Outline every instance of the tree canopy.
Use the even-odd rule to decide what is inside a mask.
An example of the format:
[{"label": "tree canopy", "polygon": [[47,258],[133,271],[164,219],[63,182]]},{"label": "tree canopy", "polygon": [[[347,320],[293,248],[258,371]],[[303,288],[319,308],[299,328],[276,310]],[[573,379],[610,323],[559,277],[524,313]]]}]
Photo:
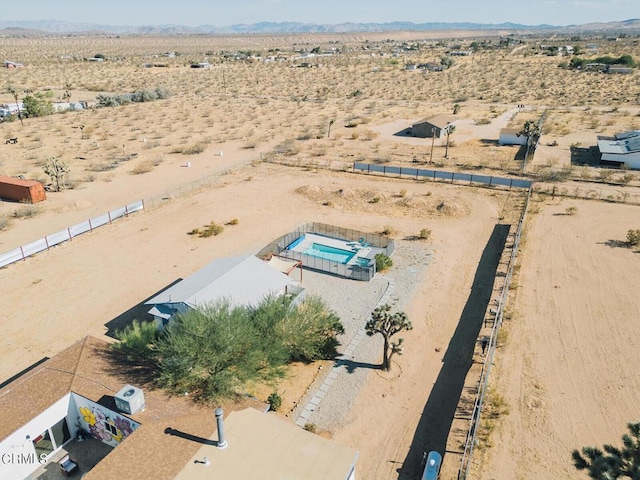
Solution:
[{"label": "tree canopy", "polygon": [[290,297],[268,297],[255,307],[233,307],[227,302],[219,302],[189,310],[173,319],[162,332],[154,333],[155,325],[135,323],[117,335],[121,341],[112,347],[129,362],[143,363],[149,365],[157,384],[178,395],[187,392],[204,401],[212,401],[218,398],[232,397],[242,393],[247,385],[255,382],[271,384],[284,374],[284,366],[291,361],[310,361],[335,355],[338,343],[336,336],[345,332],[340,320],[318,297],[309,297],[299,305],[293,305]]},{"label": "tree canopy", "polygon": [[595,447],[583,447],[581,451],[575,450],[571,453],[574,465],[578,470],[586,470],[590,478],[602,480],[612,480],[620,478],[629,478],[635,480],[640,480],[640,422],[636,423],[627,423],[629,433],[622,436],[623,447],[619,448],[609,444],[604,445],[602,449]]}]

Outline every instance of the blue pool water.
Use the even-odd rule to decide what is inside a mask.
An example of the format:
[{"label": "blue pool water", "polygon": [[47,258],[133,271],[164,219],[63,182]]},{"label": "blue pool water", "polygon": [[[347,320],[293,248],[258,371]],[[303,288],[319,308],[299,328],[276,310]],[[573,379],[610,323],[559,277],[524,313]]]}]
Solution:
[{"label": "blue pool water", "polygon": [[316,243],[314,243],[302,253],[316,257],[334,261],[345,264],[349,262],[357,253],[350,251]]},{"label": "blue pool water", "polygon": [[286,247],[286,249],[291,250],[294,248],[303,241],[305,240],[306,236],[307,235],[303,235],[291,243]]}]

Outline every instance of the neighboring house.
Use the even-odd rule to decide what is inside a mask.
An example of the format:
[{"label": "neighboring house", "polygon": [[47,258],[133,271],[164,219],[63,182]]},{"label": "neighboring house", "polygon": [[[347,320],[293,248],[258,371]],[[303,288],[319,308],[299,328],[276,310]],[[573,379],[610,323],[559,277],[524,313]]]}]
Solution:
[{"label": "neighboring house", "polygon": [[19,68],[24,67],[24,64],[17,62],[6,60],[4,62],[4,67],[7,68]]},{"label": "neighboring house", "polygon": [[192,308],[223,300],[229,301],[232,306],[255,306],[268,295],[282,295],[287,294],[295,296],[297,302],[303,299],[304,291],[297,282],[271,265],[253,256],[242,256],[215,260],[198,271],[144,303],[153,307],[148,311],[153,316],[159,328],[165,327],[173,315],[182,313]]},{"label": "neighboring house", "polygon": [[610,65],[605,71],[605,73],[612,74],[630,74],[633,72],[633,68],[616,65]]},{"label": "neighboring house", "polygon": [[[243,407],[254,406],[260,410],[248,409],[231,413],[225,430],[228,444],[225,450],[216,448],[218,437],[213,409],[195,403],[187,396],[169,395],[158,389],[136,390],[144,394],[145,408],[132,414],[118,409],[118,401],[135,381],[127,371],[114,365],[107,354],[108,342],[92,337],[87,337],[49,359],[5,382],[0,390],[0,478],[15,480],[27,478],[63,478],[58,463],[67,452],[79,466],[78,477],[94,480],[128,479],[135,480],[282,478],[353,480],[357,452],[305,431],[272,414],[263,413],[267,408],[266,404],[248,398],[243,400]],[[212,460],[212,466],[205,465],[203,455]],[[248,477],[245,472],[259,472]]]},{"label": "neighboring house", "polygon": [[197,63],[191,64],[191,68],[198,68],[205,69],[209,69],[211,68],[211,64],[208,62],[199,62],[201,63]]},{"label": "neighboring house", "polygon": [[445,115],[440,115],[420,120],[411,126],[411,136],[422,138],[432,138],[430,137],[441,138],[446,136],[445,128],[450,124],[454,124],[456,117]]},{"label": "neighboring house", "polygon": [[80,102],[53,102],[52,104],[54,112],[71,111],[78,111],[84,109],[84,105]]},{"label": "neighboring house", "polygon": [[527,145],[528,136],[524,135],[518,135],[521,130],[512,128],[501,128],[498,142],[500,146],[509,145]]},{"label": "neighboring house", "polygon": [[631,169],[640,169],[640,130],[618,133],[613,137],[598,136],[598,148],[601,154],[601,163],[610,165],[619,166]]},{"label": "neighboring house", "polygon": [[471,50],[459,50],[457,51],[452,51],[448,53],[448,55],[453,56],[471,56],[473,55],[473,51]]}]

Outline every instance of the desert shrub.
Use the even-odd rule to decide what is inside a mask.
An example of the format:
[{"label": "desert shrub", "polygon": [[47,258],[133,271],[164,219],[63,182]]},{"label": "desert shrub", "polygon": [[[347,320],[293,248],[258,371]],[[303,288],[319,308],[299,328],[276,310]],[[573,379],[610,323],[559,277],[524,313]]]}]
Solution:
[{"label": "desert shrub", "polygon": [[627,233],[626,240],[627,238],[627,244],[630,246],[635,247],[640,245],[640,229],[630,229]]},{"label": "desert shrub", "polygon": [[406,196],[407,192],[407,190],[405,189],[401,189],[399,193],[399,195],[402,199],[403,198]]},{"label": "desert shrub", "polygon": [[572,216],[576,215],[578,210],[577,207],[573,206],[572,206],[565,209],[565,214],[568,215]]},{"label": "desert shrub", "polygon": [[487,118],[482,118],[476,121],[476,125],[486,125],[491,123],[491,120]]},{"label": "desert shrub", "polygon": [[10,220],[6,217],[0,217],[0,231],[2,231],[8,228],[10,224]]},{"label": "desert shrub", "polygon": [[205,238],[211,237],[212,236],[216,236],[223,232],[224,228],[223,226],[216,223],[212,221],[209,225],[205,226],[204,230],[200,233],[200,237]]},{"label": "desert shrub", "polygon": [[277,411],[281,408],[282,404],[282,397],[275,391],[271,393],[267,399],[267,403],[269,404],[270,410],[275,411]]},{"label": "desert shrub", "polygon": [[30,218],[35,216],[41,211],[38,207],[32,205],[25,205],[17,208],[13,213],[13,218]]},{"label": "desert shrub", "polygon": [[420,230],[418,237],[423,240],[428,240],[431,238],[431,234],[432,234],[431,230],[427,228],[424,228]]},{"label": "desert shrub", "polygon": [[228,225],[237,225],[239,224],[239,220],[236,218],[234,218],[225,223]]},{"label": "desert shrub", "polygon": [[374,258],[376,263],[376,271],[380,272],[385,270],[393,266],[393,262],[391,258],[385,254],[381,253],[377,253]]},{"label": "desert shrub", "polygon": [[313,423],[306,423],[303,428],[307,431],[312,433],[316,433],[317,429],[317,426]]},{"label": "desert shrub", "polygon": [[391,237],[395,235],[395,229],[391,226],[390,225],[386,225],[381,232],[382,235],[385,235]]},{"label": "desert shrub", "polygon": [[201,153],[205,151],[207,147],[207,142],[203,141],[201,141],[194,144],[189,147],[183,149],[181,153],[187,155],[192,155]]},{"label": "desert shrub", "polygon": [[153,170],[154,166],[153,162],[149,161],[143,161],[134,167],[130,172],[132,174],[136,175],[143,174],[149,172]]},{"label": "desert shrub", "polygon": [[379,202],[380,201],[380,197],[378,196],[374,197],[368,202],[370,203],[374,203],[374,204]]}]

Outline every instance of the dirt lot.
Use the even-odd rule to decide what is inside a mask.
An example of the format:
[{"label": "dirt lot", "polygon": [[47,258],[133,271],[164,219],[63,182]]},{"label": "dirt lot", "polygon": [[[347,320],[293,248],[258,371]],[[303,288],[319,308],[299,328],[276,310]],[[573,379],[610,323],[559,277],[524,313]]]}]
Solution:
[{"label": "dirt lot", "polygon": [[[549,112],[538,152],[527,173],[568,169],[576,181],[605,182],[593,168],[572,166],[571,146],[594,146],[596,136],[640,127],[637,103],[637,73],[621,76],[581,73],[557,67],[564,58],[541,55],[534,45],[492,49],[459,59],[447,72],[426,74],[404,70],[404,63],[439,60],[448,46],[425,36],[421,49],[382,55],[370,42],[388,48],[379,36],[317,36],[279,40],[274,37],[148,39],[98,37],[3,39],[8,57],[28,64],[24,69],[0,71],[0,85],[53,93],[56,100],[68,89],[73,101],[161,86],[172,92],[168,99],[47,116],[0,124],[0,139],[18,137],[18,145],[0,143],[0,173],[48,181],[41,166],[54,154],[70,165],[67,191],[48,193],[48,200],[34,208],[0,201],[0,251],[5,251],[140,198],[151,199],[149,206],[162,205],[81,237],[45,253],[0,270],[0,301],[7,307],[0,321],[0,380],[9,377],[43,357],[53,355],[86,334],[104,335],[108,323],[176,279],[185,277],[215,258],[256,251],[300,223],[317,220],[372,232],[391,225],[400,239],[430,227],[435,255],[424,279],[410,293],[411,307],[407,312],[416,327],[407,337],[406,356],[398,358],[398,376],[371,375],[355,401],[345,429],[325,433],[361,451],[358,473],[366,479],[415,478],[420,470],[420,448],[440,442],[442,434],[421,435],[424,419],[435,414],[433,386],[444,392],[443,367],[457,362],[448,347],[466,318],[483,314],[466,310],[485,251],[504,212],[505,194],[492,191],[336,173],[314,167],[345,168],[354,161],[413,165],[427,162],[431,141],[395,135],[416,120],[460,108],[458,129],[451,137],[450,159],[444,160],[444,141],[435,141],[435,167],[506,175],[521,172],[515,148],[496,146],[499,129]],[[524,244],[513,318],[506,325],[508,340],[499,352],[492,387],[502,394],[511,412],[498,418],[488,443],[475,457],[474,478],[581,478],[570,465],[571,449],[617,441],[626,422],[638,418],[638,307],[634,287],[639,274],[638,253],[616,246],[630,228],[638,228],[638,207],[594,201],[554,200],[536,198]],[[312,60],[313,67],[295,67],[294,46],[335,45],[338,41],[345,54]],[[248,51],[266,56],[280,45],[290,58],[281,62],[236,61],[222,56],[220,51]],[[185,233],[210,221],[224,222],[237,217],[240,222],[212,239],[192,238]],[[228,169],[230,173],[197,192],[175,196],[166,192]],[[603,44],[601,54],[640,53],[637,43]],[[211,70],[189,69],[189,61],[201,61],[209,50],[218,58]],[[305,168],[286,168],[256,161],[270,155]],[[306,370],[286,390],[305,389],[314,376]],[[448,215],[428,214],[436,198],[452,207]],[[100,51],[111,59],[98,65],[81,60]],[[624,172],[615,172],[604,188],[617,189]],[[419,41],[414,35],[398,34],[399,44]],[[449,466],[443,477],[455,479],[456,469]],[[510,114],[523,101],[528,108],[514,116]],[[577,215],[564,215],[567,206],[577,206]],[[148,62],[167,63],[164,67],[142,68]],[[627,182],[637,196],[638,177]],[[173,59],[160,56],[172,50],[181,53]],[[0,103],[13,101],[4,91]]]}]

